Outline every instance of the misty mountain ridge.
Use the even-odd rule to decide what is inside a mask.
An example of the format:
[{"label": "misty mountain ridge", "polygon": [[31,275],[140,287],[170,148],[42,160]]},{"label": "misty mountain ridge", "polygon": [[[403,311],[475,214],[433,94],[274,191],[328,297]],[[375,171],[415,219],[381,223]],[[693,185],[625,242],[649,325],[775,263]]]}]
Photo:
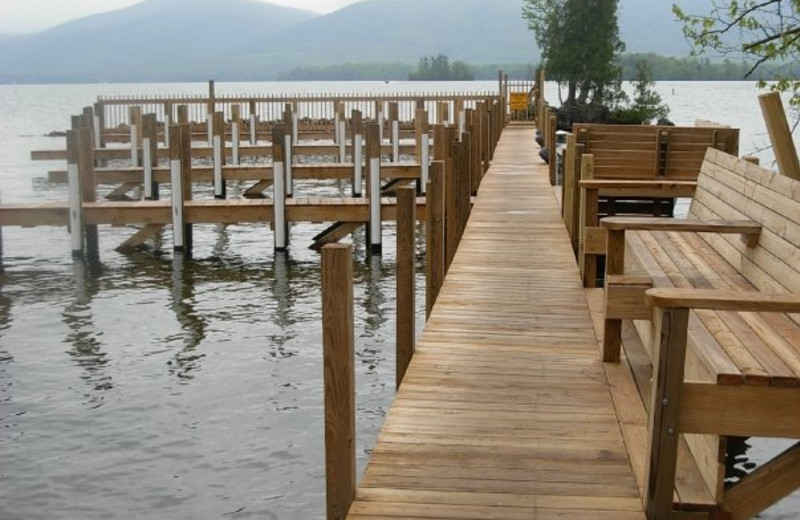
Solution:
[{"label": "misty mountain ridge", "polygon": [[[129,7],[74,20],[33,35],[0,35],[0,82],[150,81],[243,80],[268,80],[291,68],[349,63],[386,62],[415,63],[420,57],[441,54],[472,64],[513,63],[537,63],[539,58],[534,39],[521,15],[521,0],[373,0],[352,4],[328,15],[252,0],[147,0]],[[619,24],[628,52],[656,52],[664,55],[685,56],[689,50],[677,22],[672,23],[671,2],[653,2],[643,6],[640,0],[621,0]],[[680,0],[688,12],[702,12],[708,9],[706,0]]]}]

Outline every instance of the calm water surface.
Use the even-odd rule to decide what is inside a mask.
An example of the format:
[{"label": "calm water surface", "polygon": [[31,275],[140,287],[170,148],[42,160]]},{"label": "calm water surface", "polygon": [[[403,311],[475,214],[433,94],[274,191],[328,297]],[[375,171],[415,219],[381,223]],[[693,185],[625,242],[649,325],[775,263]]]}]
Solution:
[{"label": "calm water surface", "polygon": [[[324,494],[319,256],[306,248],[324,225],[293,225],[290,252],[275,255],[267,225],[196,226],[194,260],[173,257],[169,233],[161,251],[122,256],[112,250],[133,232],[127,228],[100,228],[101,263],[94,265],[71,261],[68,235],[63,228],[3,229],[5,273],[0,274],[0,509],[1,519],[258,518],[324,518]],[[0,86],[0,185],[2,201],[66,200],[66,188],[46,182],[46,172],[64,164],[29,161],[30,150],[63,148],[63,139],[42,136],[67,127],[70,116],[102,94],[205,93],[205,84],[144,84],[134,85]],[[393,395],[394,275],[393,227],[387,224],[383,257],[367,257],[362,234],[355,237],[357,383],[359,472],[363,467]],[[671,118],[678,124],[692,124],[697,117],[741,127],[743,154],[762,147],[767,141],[752,83],[661,83],[658,88],[672,108]],[[296,83],[217,84],[217,93],[485,90],[496,88],[496,82],[464,84]],[[333,183],[299,184],[297,192],[348,193],[349,186]],[[800,500],[794,498],[764,517],[774,519],[798,518]],[[748,452],[755,459],[783,445],[769,442]],[[418,303],[423,303],[422,252],[419,247]],[[232,185],[233,193],[247,187]]]}]

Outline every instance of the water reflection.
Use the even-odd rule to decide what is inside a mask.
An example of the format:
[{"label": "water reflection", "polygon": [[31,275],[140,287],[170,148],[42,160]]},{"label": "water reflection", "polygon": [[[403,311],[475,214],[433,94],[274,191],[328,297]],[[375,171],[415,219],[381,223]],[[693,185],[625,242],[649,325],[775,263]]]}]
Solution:
[{"label": "water reflection", "polygon": [[388,320],[385,307],[386,299],[381,282],[387,276],[391,276],[390,268],[384,268],[381,256],[377,255],[372,255],[367,258],[364,283],[365,287],[364,310],[366,311],[365,324],[365,331],[371,336],[381,328]]},{"label": "water reflection", "polygon": [[296,322],[293,312],[298,297],[297,288],[291,282],[294,265],[291,258],[289,250],[281,252],[275,252],[273,262],[273,275],[270,279],[270,292],[275,301],[275,322],[278,326],[279,332],[271,334],[269,338],[271,347],[275,347],[269,352],[272,357],[287,358],[296,355],[297,351],[286,348],[287,344],[297,336],[297,328],[293,326]]},{"label": "water reflection", "polygon": [[112,378],[107,369],[109,361],[100,338],[101,334],[96,327],[92,310],[92,303],[100,288],[99,280],[102,273],[102,266],[99,262],[77,260],[72,263],[72,272],[74,292],[74,298],[66,307],[62,313],[62,322],[70,329],[64,341],[71,346],[66,352],[83,371],[81,377],[93,390],[86,395],[90,407],[102,406],[105,392],[113,388]]},{"label": "water reflection", "polygon": [[186,258],[182,253],[176,251],[172,263],[172,274],[170,280],[172,301],[170,305],[183,332],[182,337],[182,347],[168,363],[170,367],[169,372],[184,381],[188,381],[194,378],[193,372],[200,368],[200,360],[206,355],[197,352],[197,348],[205,338],[207,325],[203,317],[195,310],[195,293],[196,289],[195,268],[195,263]]}]

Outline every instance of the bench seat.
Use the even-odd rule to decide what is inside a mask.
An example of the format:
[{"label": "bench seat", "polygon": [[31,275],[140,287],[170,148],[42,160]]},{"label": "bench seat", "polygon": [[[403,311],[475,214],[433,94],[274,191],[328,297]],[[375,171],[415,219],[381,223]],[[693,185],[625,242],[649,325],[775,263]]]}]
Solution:
[{"label": "bench seat", "polygon": [[[653,446],[671,446],[671,431],[679,431],[721,513],[747,519],[800,486],[800,443],[765,465],[763,470],[729,490],[724,490],[726,436],[761,436],[800,439],[800,253],[800,183],[710,148],[703,162],[687,220],[605,218],[601,224],[608,232],[603,350],[605,361],[619,361],[623,335],[628,359],[649,414],[650,457],[663,458]],[[657,512],[675,506],[659,484],[648,486]],[[669,405],[673,391],[681,406]],[[651,471],[648,478],[662,478]]]}]

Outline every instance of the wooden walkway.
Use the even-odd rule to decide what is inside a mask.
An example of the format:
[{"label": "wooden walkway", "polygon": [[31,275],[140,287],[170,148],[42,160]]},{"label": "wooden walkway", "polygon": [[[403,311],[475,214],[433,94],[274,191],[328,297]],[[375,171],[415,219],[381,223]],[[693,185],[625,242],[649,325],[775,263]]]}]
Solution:
[{"label": "wooden walkway", "polygon": [[640,496],[623,440],[577,267],[545,165],[537,158],[532,127],[505,129],[492,166],[483,182],[468,227],[414,357],[383,428],[349,514],[350,519],[404,518],[425,519],[644,519]]}]

